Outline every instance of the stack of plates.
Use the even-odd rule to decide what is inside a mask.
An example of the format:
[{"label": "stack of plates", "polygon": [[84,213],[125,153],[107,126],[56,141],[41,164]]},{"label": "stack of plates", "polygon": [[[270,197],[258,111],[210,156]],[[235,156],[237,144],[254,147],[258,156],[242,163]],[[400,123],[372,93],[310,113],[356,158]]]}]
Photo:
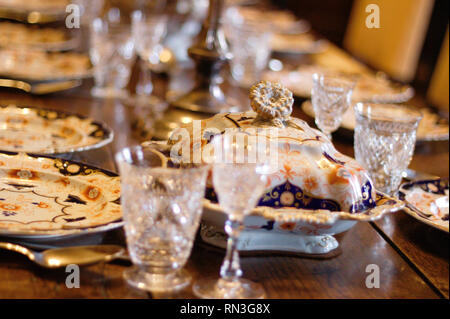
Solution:
[{"label": "stack of plates", "polygon": [[89,57],[85,55],[66,51],[74,49],[80,44],[80,33],[76,30],[69,31],[63,25],[59,28],[44,25],[48,22],[59,22],[63,23],[66,15],[66,6],[70,4],[70,0],[0,0],[0,18],[7,19],[6,21],[0,21],[0,87],[8,87],[18,89],[35,94],[46,94],[69,89],[81,85],[81,80],[92,75],[92,67]]}]

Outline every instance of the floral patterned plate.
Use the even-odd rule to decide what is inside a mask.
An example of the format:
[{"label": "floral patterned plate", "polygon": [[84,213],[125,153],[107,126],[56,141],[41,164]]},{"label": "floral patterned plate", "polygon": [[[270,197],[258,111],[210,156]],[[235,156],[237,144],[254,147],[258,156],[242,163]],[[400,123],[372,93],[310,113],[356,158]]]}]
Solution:
[{"label": "floral patterned plate", "polygon": [[64,20],[66,13],[66,6],[70,4],[70,0],[0,0],[0,18],[19,21],[25,23],[33,24],[60,21]]},{"label": "floral patterned plate", "polygon": [[80,39],[79,34],[72,32],[70,33],[64,30],[54,28],[30,26],[25,24],[6,22],[0,22],[0,48],[13,48],[32,49],[48,51],[63,51],[76,48],[79,44]]},{"label": "floral patterned plate", "polygon": [[122,213],[120,203],[120,179],[116,174],[90,166],[67,160],[23,153],[0,152],[0,236],[21,237],[37,237],[66,236],[78,234],[90,234],[116,228],[121,226]]},{"label": "floral patterned plate", "polygon": [[112,141],[113,137],[113,132],[103,123],[96,122],[91,119],[56,111],[27,107],[20,107],[12,105],[5,107],[0,107],[0,150],[16,152],[23,152],[45,154],[51,154],[66,153],[102,147]]},{"label": "floral patterned plate", "polygon": [[21,0],[0,0],[0,7],[11,8],[9,9],[20,10],[34,11],[51,12],[57,12],[64,13],[67,5],[70,4],[70,0],[29,0],[25,1]]},{"label": "floral patterned plate", "polygon": [[317,65],[303,65],[295,70],[268,71],[263,74],[263,79],[271,81],[280,82],[291,90],[295,96],[303,98],[310,98],[313,84],[312,77],[314,73],[337,75],[344,77],[355,78],[358,80],[352,95],[353,102],[391,103],[400,103],[405,102],[412,98],[414,94],[413,88],[407,85],[398,84],[390,81],[385,78],[370,74],[355,74],[342,72],[329,67],[325,67]]},{"label": "floral patterned plate", "polygon": [[5,78],[28,81],[29,82],[41,82],[60,81],[74,79],[84,79],[92,76],[93,72],[93,67],[89,57],[84,54],[73,52],[47,52],[35,50],[5,49],[0,49],[0,75]]},{"label": "floral patterned plate", "polygon": [[402,184],[399,190],[399,198],[403,200],[407,203],[405,210],[411,216],[426,224],[444,231],[448,233],[449,231],[449,182],[448,178],[440,178],[442,179],[420,180]]}]

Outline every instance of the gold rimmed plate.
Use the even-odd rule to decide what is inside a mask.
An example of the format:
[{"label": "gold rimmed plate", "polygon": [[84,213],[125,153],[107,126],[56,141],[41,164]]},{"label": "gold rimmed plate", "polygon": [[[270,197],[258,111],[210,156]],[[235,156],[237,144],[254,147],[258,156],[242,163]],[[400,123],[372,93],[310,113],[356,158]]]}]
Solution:
[{"label": "gold rimmed plate", "polygon": [[95,121],[89,118],[84,118],[80,116],[57,111],[30,107],[21,107],[13,105],[0,107],[0,150],[6,151],[45,154],[59,154],[76,152],[99,148],[110,143],[113,139],[113,131],[103,123]]},{"label": "gold rimmed plate", "polygon": [[36,238],[47,238],[91,234],[122,227],[122,213],[120,203],[120,180],[117,174],[91,166],[72,161],[32,154],[6,152],[0,151],[0,236],[18,237],[31,239]]},{"label": "gold rimmed plate", "polygon": [[51,52],[64,51],[70,50],[76,48],[80,42],[80,33],[76,31],[60,29],[48,27],[9,22],[0,22],[0,47],[8,49],[9,48],[39,50]]},{"label": "gold rimmed plate", "polygon": [[92,76],[93,72],[93,67],[88,56],[84,54],[72,52],[46,52],[38,50],[28,50],[26,51],[18,49],[0,49],[0,77],[5,79],[22,80],[29,82],[40,82],[63,81],[88,78]]},{"label": "gold rimmed plate", "polygon": [[406,206],[404,210],[408,214],[421,222],[433,227],[449,233],[449,210],[448,206],[449,186],[449,178],[439,178],[437,179],[418,180],[401,184],[399,191],[399,198],[406,202]]},{"label": "gold rimmed plate", "polygon": [[302,98],[310,98],[313,85],[313,73],[328,74],[358,80],[352,95],[353,102],[391,103],[402,103],[411,99],[414,95],[414,89],[409,86],[393,82],[381,76],[374,75],[345,73],[321,66],[317,65],[304,65],[295,70],[285,69],[279,71],[268,71],[263,74],[263,79],[276,82],[280,82],[291,90],[295,96]]},{"label": "gold rimmed plate", "polygon": [[34,0],[30,1],[16,0],[0,0],[0,18],[18,21],[31,24],[46,23],[64,20],[66,13],[66,6],[70,4],[70,0],[54,0],[38,1]]},{"label": "gold rimmed plate", "polygon": [[278,54],[285,55],[310,54],[313,54],[324,51],[327,46],[327,42],[324,40],[315,38],[312,34],[306,33],[302,34],[275,34],[272,38],[271,43],[271,47],[272,51]]}]

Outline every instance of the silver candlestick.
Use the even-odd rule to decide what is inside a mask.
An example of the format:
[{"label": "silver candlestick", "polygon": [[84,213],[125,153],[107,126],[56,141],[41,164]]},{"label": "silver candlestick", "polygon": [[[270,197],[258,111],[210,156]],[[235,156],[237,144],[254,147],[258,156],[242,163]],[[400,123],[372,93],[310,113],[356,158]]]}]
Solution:
[{"label": "silver candlestick", "polygon": [[202,119],[209,117],[213,114],[230,110],[231,106],[228,102],[219,84],[221,79],[220,72],[223,65],[231,58],[225,38],[224,34],[221,28],[221,19],[224,8],[224,0],[210,0],[209,5],[208,14],[203,24],[196,43],[188,49],[189,56],[194,60],[196,67],[196,71],[195,84],[193,89],[176,100],[172,102],[167,110],[160,120],[155,123],[154,130],[154,139],[163,140],[167,139],[174,128],[178,127],[181,123],[186,124],[193,120]]}]

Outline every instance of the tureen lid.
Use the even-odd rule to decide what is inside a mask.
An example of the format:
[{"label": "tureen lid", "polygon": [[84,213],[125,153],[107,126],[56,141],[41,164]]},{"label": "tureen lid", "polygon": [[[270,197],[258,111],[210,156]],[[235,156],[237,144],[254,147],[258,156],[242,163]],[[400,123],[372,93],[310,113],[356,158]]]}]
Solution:
[{"label": "tureen lid", "polygon": [[340,153],[336,150],[330,140],[321,132],[312,128],[304,121],[291,116],[293,101],[292,93],[281,84],[262,81],[253,86],[250,91],[250,95],[252,111],[236,113],[222,113],[205,120],[194,122],[176,130],[172,134],[169,144],[179,143],[181,139],[189,138],[190,144],[189,152],[191,156],[203,154],[203,148],[218,136],[222,136],[230,129],[276,142],[277,170],[270,176],[266,191],[259,202],[259,206],[269,206],[277,209],[290,207],[296,209],[324,209],[332,211],[341,211],[353,213],[363,212],[375,206],[375,190],[367,173],[355,160]]},{"label": "tureen lid", "polygon": [[[182,131],[188,130],[190,136],[200,136],[202,146],[210,142],[214,135],[223,134],[229,129],[236,129],[240,131],[244,131],[250,135],[262,135],[274,139],[295,143],[308,144],[308,142],[325,142],[331,144],[327,137],[321,132],[312,128],[304,121],[291,116],[294,99],[292,92],[279,83],[275,83],[268,81],[261,81],[250,88],[250,98],[252,111],[229,113],[223,113],[217,114],[210,118],[200,121],[195,121],[173,131],[169,140],[169,144],[176,144],[183,136]],[[191,145],[195,146],[192,140]]]}]

